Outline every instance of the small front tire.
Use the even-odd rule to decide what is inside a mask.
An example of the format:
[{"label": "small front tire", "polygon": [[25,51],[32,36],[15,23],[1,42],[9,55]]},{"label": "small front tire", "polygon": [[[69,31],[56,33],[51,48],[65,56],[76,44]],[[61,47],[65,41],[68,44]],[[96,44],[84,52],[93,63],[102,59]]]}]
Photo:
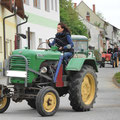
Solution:
[{"label": "small front tire", "polygon": [[[5,95],[3,98],[0,98],[0,113],[4,113],[8,108],[10,104],[10,98],[6,97]],[[0,96],[1,94],[1,89],[0,91]]]},{"label": "small front tire", "polygon": [[37,96],[36,99],[36,108],[38,113],[42,116],[50,116],[54,115],[57,111],[58,110],[60,101],[58,92],[53,88],[51,87],[45,87],[43,88],[39,91]]}]

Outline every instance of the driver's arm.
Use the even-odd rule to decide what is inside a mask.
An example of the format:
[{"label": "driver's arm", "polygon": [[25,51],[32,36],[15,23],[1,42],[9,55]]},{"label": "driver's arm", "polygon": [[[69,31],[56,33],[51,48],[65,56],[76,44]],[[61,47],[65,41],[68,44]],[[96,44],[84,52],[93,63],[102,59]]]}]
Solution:
[{"label": "driver's arm", "polygon": [[[67,35],[67,40],[69,44],[63,47],[63,49],[70,49],[73,47],[74,47],[74,45],[70,35]],[[70,45],[70,47],[68,48],[68,45]]]},{"label": "driver's arm", "polygon": [[50,42],[48,43],[49,47],[53,46],[55,44],[55,40],[53,40],[51,44]]}]

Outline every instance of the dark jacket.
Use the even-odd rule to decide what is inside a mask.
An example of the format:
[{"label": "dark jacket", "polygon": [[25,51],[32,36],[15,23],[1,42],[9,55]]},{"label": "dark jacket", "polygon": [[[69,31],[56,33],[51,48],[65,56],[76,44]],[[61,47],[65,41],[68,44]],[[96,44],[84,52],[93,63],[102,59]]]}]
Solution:
[{"label": "dark jacket", "polygon": [[[66,52],[72,52],[73,53],[74,52],[73,45],[74,47],[72,40],[68,40],[72,38],[70,37],[71,35],[67,32],[63,32],[61,33],[57,33],[55,38],[54,41],[49,45],[51,46],[55,44],[57,45],[55,46],[61,47],[64,49],[61,51]],[[67,48],[67,45],[70,45],[71,47],[72,48]]]},{"label": "dark jacket", "polygon": [[114,48],[113,52],[116,53],[114,52],[118,52],[118,48]]},{"label": "dark jacket", "polygon": [[113,50],[112,48],[109,48],[107,52],[110,54],[114,51]]}]

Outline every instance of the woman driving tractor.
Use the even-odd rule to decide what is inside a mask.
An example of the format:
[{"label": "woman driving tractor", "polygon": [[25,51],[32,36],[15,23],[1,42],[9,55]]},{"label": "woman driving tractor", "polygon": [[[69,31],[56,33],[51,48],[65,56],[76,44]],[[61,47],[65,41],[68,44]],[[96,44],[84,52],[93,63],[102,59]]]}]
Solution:
[{"label": "woman driving tractor", "polygon": [[46,40],[46,41],[50,47],[55,45],[58,46],[59,50],[60,51],[64,53],[63,58],[65,61],[68,61],[68,57],[69,58],[73,55],[74,51],[73,47],[74,45],[72,40],[71,37],[70,31],[66,25],[61,22],[57,25],[57,31],[55,39],[52,41],[52,42],[51,44],[49,40]]}]

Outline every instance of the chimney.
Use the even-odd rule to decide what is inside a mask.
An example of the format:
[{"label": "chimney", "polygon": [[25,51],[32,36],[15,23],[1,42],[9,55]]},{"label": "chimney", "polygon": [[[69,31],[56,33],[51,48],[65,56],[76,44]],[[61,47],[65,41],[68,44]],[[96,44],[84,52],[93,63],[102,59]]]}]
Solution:
[{"label": "chimney", "polygon": [[93,4],[93,11],[95,14],[95,4]]},{"label": "chimney", "polygon": [[78,7],[77,6],[77,3],[74,3],[74,8]]}]

